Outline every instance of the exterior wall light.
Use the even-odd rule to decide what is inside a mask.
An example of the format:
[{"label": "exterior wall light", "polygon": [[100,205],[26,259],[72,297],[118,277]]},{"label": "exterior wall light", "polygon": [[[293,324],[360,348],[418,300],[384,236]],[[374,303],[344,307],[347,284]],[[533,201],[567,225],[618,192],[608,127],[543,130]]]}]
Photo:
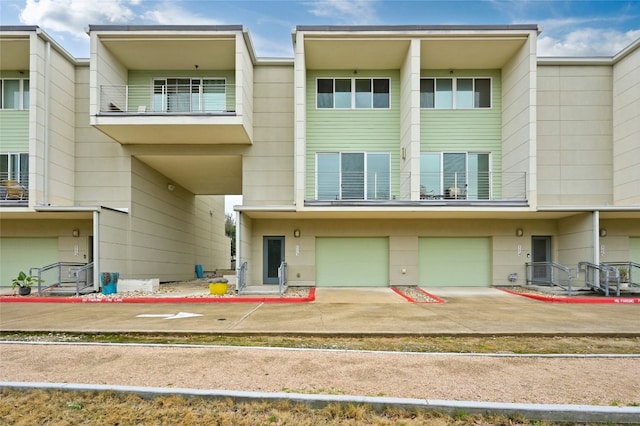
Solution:
[{"label": "exterior wall light", "polygon": [[76,228],[72,230],[72,236],[77,238],[78,237],[80,236],[80,230]]},{"label": "exterior wall light", "polygon": [[518,237],[522,237],[523,235],[523,229],[521,228],[517,228],[516,231],[516,236]]},{"label": "exterior wall light", "polygon": [[294,229],[294,230],[293,234],[295,238],[299,238],[300,236],[300,229]]},{"label": "exterior wall light", "polygon": [[600,238],[601,237],[606,237],[607,235],[607,229],[603,228],[602,227],[599,231]]}]

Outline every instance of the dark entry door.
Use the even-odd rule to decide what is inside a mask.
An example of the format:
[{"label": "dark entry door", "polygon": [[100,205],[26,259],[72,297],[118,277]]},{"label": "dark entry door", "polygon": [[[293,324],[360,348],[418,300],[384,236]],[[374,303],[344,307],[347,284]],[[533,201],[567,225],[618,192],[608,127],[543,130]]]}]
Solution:
[{"label": "dark entry door", "polygon": [[539,284],[546,284],[550,283],[551,277],[551,237],[547,236],[532,236],[532,261],[533,263],[532,282]]},{"label": "dark entry door", "polygon": [[284,236],[269,236],[267,237],[263,237],[263,280],[264,284],[278,284],[278,268],[285,258],[284,243]]}]

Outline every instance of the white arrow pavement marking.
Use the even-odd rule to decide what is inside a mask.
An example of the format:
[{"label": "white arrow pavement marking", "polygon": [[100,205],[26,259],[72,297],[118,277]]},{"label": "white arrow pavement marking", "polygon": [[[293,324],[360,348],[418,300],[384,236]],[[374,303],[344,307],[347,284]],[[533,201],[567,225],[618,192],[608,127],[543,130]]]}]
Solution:
[{"label": "white arrow pavement marking", "polygon": [[136,317],[141,318],[158,318],[171,319],[186,318],[204,316],[201,314],[190,313],[184,312],[180,312],[176,314],[141,314],[136,316]]}]

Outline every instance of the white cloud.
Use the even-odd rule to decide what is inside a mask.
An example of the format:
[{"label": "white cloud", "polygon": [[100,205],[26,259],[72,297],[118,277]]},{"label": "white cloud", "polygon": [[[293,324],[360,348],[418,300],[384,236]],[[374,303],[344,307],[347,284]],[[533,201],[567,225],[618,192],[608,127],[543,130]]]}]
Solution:
[{"label": "white cloud", "polygon": [[341,24],[361,25],[374,24],[378,21],[375,11],[375,0],[318,0],[309,4],[311,6],[310,13],[321,18],[330,18]]},{"label": "white cloud", "polygon": [[144,12],[144,17],[146,21],[150,21],[159,25],[219,25],[223,23],[222,21],[211,18],[204,17],[190,12],[181,7],[174,1],[163,1],[155,8]]},{"label": "white cloud", "polygon": [[71,34],[77,38],[86,37],[84,31],[89,24],[118,24],[130,22],[137,17],[130,6],[138,4],[140,0],[26,0],[25,7],[20,11],[19,19],[23,24],[40,26],[51,31]]},{"label": "white cloud", "polygon": [[625,32],[613,30],[607,30],[591,28],[585,28],[572,31],[561,37],[551,35],[549,36],[541,36],[538,40],[538,56],[612,56],[619,52],[640,37],[640,30],[632,30]]}]

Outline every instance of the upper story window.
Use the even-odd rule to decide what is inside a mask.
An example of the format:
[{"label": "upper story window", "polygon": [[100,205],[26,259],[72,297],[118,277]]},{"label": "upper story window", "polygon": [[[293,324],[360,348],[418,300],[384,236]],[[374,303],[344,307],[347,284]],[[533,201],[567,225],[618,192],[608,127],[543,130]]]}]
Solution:
[{"label": "upper story window", "polygon": [[466,109],[491,108],[492,103],[491,94],[491,78],[468,78],[422,78],[420,90],[420,107],[431,109]]},{"label": "upper story window", "polygon": [[0,109],[24,110],[29,108],[29,79],[0,79]]},{"label": "upper story window", "polygon": [[317,78],[317,101],[316,105],[318,109],[388,109],[390,106],[390,79],[386,78]]},{"label": "upper story window", "polygon": [[154,101],[153,106],[155,112],[222,112],[226,110],[226,83],[225,79],[204,78],[163,78],[159,79],[154,79],[153,96]]},{"label": "upper story window", "polygon": [[28,178],[28,174],[29,154],[25,152],[26,153],[0,153],[0,180],[14,180],[20,182],[25,182]]},{"label": "upper story window", "polygon": [[316,158],[316,168],[317,172],[316,183],[316,195],[318,200],[390,200],[390,154],[383,152],[318,152]]}]

